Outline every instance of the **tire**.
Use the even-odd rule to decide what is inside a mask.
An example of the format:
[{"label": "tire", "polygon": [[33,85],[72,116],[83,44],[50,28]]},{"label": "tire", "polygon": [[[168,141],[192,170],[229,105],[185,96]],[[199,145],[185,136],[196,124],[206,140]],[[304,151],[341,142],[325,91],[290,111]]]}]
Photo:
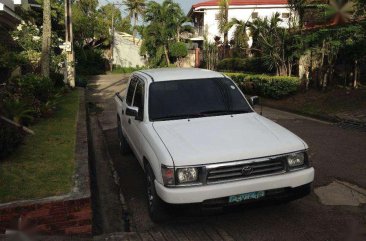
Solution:
[{"label": "tire", "polygon": [[169,216],[166,209],[166,204],[165,202],[161,200],[156,191],[154,182],[155,180],[155,176],[150,166],[147,164],[145,168],[146,178],[146,188],[147,200],[149,215],[152,221],[157,223],[162,222],[167,220]]},{"label": "tire", "polygon": [[125,155],[130,153],[131,151],[130,147],[126,139],[123,134],[120,122],[120,121],[119,117],[117,120],[118,126],[118,131],[119,145],[121,154]]}]

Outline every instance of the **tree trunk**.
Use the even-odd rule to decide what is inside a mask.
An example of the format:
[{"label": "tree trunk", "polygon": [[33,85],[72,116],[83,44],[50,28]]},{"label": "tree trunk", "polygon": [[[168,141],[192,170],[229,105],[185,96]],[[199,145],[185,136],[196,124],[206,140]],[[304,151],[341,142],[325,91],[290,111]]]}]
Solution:
[{"label": "tree trunk", "polygon": [[292,65],[290,61],[289,60],[288,67],[288,76],[291,77],[292,73]]},{"label": "tree trunk", "polygon": [[327,82],[329,74],[329,70],[330,69],[326,70],[323,77],[322,86],[322,91],[325,91],[327,87]]},{"label": "tree trunk", "polygon": [[137,26],[138,15],[136,12],[134,15],[134,19],[133,34],[133,42],[135,45],[135,38],[137,34],[136,26]]},{"label": "tree trunk", "polygon": [[179,42],[180,42],[180,33],[181,29],[179,25],[177,28],[177,35],[176,39],[177,37],[176,41]]},{"label": "tree trunk", "polygon": [[169,67],[170,63],[169,56],[168,54],[168,50],[166,46],[164,46],[164,51],[166,59],[167,64]]},{"label": "tree trunk", "polygon": [[306,85],[305,90],[308,91],[309,89],[310,78],[309,80],[310,71],[308,69],[305,74],[306,78]]},{"label": "tree trunk", "polygon": [[[228,32],[229,31],[225,30],[224,35],[224,58],[227,58],[228,42]],[[225,25],[227,25],[229,20],[228,18],[229,8],[229,2],[228,0],[225,8]]]},{"label": "tree trunk", "polygon": [[44,0],[43,5],[43,24],[42,43],[41,64],[41,68],[42,74],[43,76],[48,78],[50,74],[50,61],[51,41],[51,9],[50,0]]},{"label": "tree trunk", "polygon": [[358,86],[359,72],[360,72],[359,69],[359,65],[358,60],[355,60],[354,73],[353,88],[355,88],[355,90]]}]

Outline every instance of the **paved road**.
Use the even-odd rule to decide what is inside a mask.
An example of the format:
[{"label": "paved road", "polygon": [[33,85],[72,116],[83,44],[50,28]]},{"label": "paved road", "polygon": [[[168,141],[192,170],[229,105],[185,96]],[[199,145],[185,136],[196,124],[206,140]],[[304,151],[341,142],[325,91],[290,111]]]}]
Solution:
[{"label": "paved road", "polygon": [[[145,240],[174,240],[178,237],[182,240],[315,240],[323,241],[330,240],[350,241],[357,240],[366,240],[366,206],[353,207],[349,206],[326,206],[321,204],[315,194],[287,204],[277,205],[242,207],[216,212],[203,211],[198,208],[186,207],[173,210],[170,222],[163,224],[155,224],[150,221],[147,212],[147,205],[145,197],[144,174],[137,161],[133,155],[122,156],[119,152],[114,109],[112,97],[114,92],[123,90],[125,86],[121,80],[127,76],[103,76],[96,80],[97,88],[100,92],[100,105],[105,108],[101,115],[101,120],[111,156],[120,177],[120,183],[130,212],[133,230],[142,234]],[[316,171],[314,187],[327,185],[335,180],[343,180],[366,189],[366,133],[353,130],[342,129],[333,124],[326,123],[264,107],[263,114],[283,126],[289,129],[306,141],[310,147],[310,156]]]}]

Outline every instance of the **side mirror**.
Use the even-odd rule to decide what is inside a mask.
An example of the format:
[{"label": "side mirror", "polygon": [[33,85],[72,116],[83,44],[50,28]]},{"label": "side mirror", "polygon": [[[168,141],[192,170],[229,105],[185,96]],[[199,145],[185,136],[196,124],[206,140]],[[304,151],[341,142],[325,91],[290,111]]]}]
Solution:
[{"label": "side mirror", "polygon": [[138,107],[128,107],[127,105],[126,111],[126,115],[129,116],[136,117],[134,118],[138,117],[138,111],[139,111]]},{"label": "side mirror", "polygon": [[249,101],[251,106],[253,107],[254,106],[258,104],[259,104],[259,97],[257,96],[254,96],[250,97]]},{"label": "side mirror", "polygon": [[116,95],[123,103],[124,99],[120,94],[120,92],[116,92],[115,96]]}]

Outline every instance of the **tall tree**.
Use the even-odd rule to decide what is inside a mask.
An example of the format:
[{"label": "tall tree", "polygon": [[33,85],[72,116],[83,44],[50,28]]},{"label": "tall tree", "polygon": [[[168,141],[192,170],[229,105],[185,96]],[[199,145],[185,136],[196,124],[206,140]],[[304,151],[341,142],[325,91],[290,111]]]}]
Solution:
[{"label": "tall tree", "polygon": [[51,50],[51,1],[49,0],[43,0],[43,23],[42,44],[41,64],[41,68],[42,74],[45,77],[49,77],[50,73],[50,64],[51,56],[50,58]]},{"label": "tall tree", "polygon": [[248,41],[249,39],[247,33],[248,22],[246,21],[239,20],[236,18],[232,18],[234,19],[231,19],[227,26],[228,30],[234,27],[235,27],[233,39],[231,40],[233,49],[234,49],[237,56],[240,57],[244,57],[246,56],[249,49]]},{"label": "tall tree", "polygon": [[289,5],[292,10],[297,13],[299,19],[299,23],[300,27],[303,27],[304,22],[304,18],[305,10],[307,5],[307,1],[305,0],[289,0]]},{"label": "tall tree", "polygon": [[172,42],[177,40],[177,34],[182,27],[182,23],[181,19],[185,16],[183,12],[179,5],[171,0],[165,0],[162,4],[152,1],[147,4],[145,15],[145,21],[147,24],[143,32],[143,44],[141,48],[142,55],[146,52],[149,57],[150,63],[153,66],[166,66],[170,64],[169,53],[169,46]]},{"label": "tall tree", "polygon": [[229,18],[228,14],[229,12],[230,0],[220,0],[219,5],[219,10],[218,17],[219,21],[218,26],[219,32],[224,35],[224,58],[226,55],[226,50],[228,46],[228,31],[227,26],[229,22]]},{"label": "tall tree", "polygon": [[126,7],[126,9],[129,13],[129,17],[134,20],[133,27],[133,41],[135,44],[135,38],[137,33],[137,29],[136,28],[139,18],[139,16],[143,15],[145,10],[145,0],[123,0],[123,3]]},{"label": "tall tree", "polygon": [[269,19],[267,17],[263,19],[258,18],[250,24],[250,31],[255,34],[257,45],[261,54],[267,61],[267,65],[271,68],[275,68],[278,75],[284,76],[291,75],[292,64],[293,62],[292,55],[296,52],[294,48],[290,50],[288,43],[292,41],[291,36],[287,30],[287,29],[280,27],[279,25],[282,21],[278,12]]}]

